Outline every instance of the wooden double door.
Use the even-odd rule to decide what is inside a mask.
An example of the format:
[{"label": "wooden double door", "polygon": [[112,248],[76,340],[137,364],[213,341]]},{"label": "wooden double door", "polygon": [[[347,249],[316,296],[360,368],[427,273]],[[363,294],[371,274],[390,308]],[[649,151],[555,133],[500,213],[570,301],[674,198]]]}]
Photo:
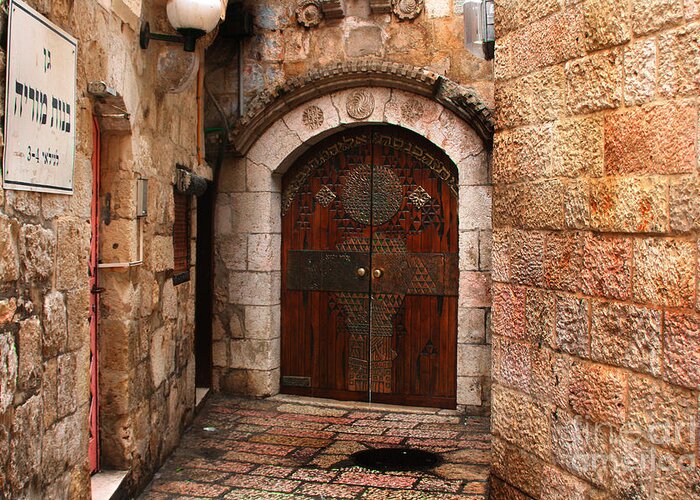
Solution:
[{"label": "wooden double door", "polygon": [[284,393],[340,399],[450,408],[455,406],[456,380],[458,251],[457,196],[456,169],[448,158],[423,138],[407,131],[383,126],[355,128],[327,138],[299,160],[283,178],[282,259],[281,386]]}]

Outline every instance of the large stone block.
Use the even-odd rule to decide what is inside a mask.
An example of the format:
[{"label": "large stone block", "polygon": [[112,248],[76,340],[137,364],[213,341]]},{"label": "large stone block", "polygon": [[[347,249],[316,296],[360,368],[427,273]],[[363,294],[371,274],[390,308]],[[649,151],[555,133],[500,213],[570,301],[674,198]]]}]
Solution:
[{"label": "large stone block", "polygon": [[568,181],[564,184],[565,188],[564,211],[564,219],[566,227],[572,229],[588,229],[590,226],[591,213],[590,198],[590,182],[582,179]]},{"label": "large stone block", "polygon": [[526,320],[526,337],[533,345],[540,346],[553,347],[556,321],[556,308],[555,293],[546,290],[534,289],[527,289],[526,294],[525,314]]},{"label": "large stone block", "polygon": [[221,388],[225,393],[259,397],[267,397],[279,392],[280,371],[277,369],[268,371],[260,370],[231,370],[221,379]]},{"label": "large stone block", "polygon": [[171,236],[155,236],[151,239],[150,250],[146,257],[150,269],[155,272],[161,272],[174,268],[174,255],[173,240]]},{"label": "large stone block", "polygon": [[39,317],[32,317],[19,322],[18,348],[18,376],[17,381],[20,388],[24,390],[38,386],[41,381],[43,332]]},{"label": "large stone block", "polygon": [[695,285],[696,253],[695,243],[689,241],[657,238],[652,238],[635,241],[634,259],[635,271],[633,286],[634,298],[638,301],[658,305],[674,307],[691,307],[694,302]]},{"label": "large stone block", "polygon": [[652,100],[654,98],[656,86],[656,75],[657,53],[656,44],[654,39],[637,41],[626,47],[624,54],[625,78],[625,90],[624,92],[625,102],[628,106],[633,105],[639,105]]},{"label": "large stone block", "polygon": [[652,378],[633,375],[629,380],[629,398],[628,419],[623,429],[631,436],[641,438],[650,443],[681,453],[693,453],[696,449],[697,414],[698,416],[697,397],[690,390],[670,385]]},{"label": "large stone block", "polygon": [[13,402],[17,381],[17,372],[18,368],[17,353],[13,336],[9,333],[0,333],[0,360],[4,369],[0,373],[0,412],[4,413],[10,406]]},{"label": "large stone block", "polygon": [[683,19],[683,4],[682,0],[632,0],[632,26],[636,35],[641,35],[658,30],[664,27],[675,24]]},{"label": "large stone block", "polygon": [[57,360],[57,374],[59,382],[57,396],[57,417],[61,418],[75,411],[80,403],[87,401],[86,395],[79,392],[79,377],[86,377],[88,373],[83,366],[78,366],[78,357],[76,353],[67,353],[59,356]]},{"label": "large stone block", "polygon": [[[41,467],[41,439],[43,432],[42,412],[43,408],[41,395],[34,395],[15,410],[11,448],[11,460],[9,466],[9,479],[15,492],[19,492],[27,486],[33,476]],[[60,447],[60,443],[52,443],[52,446]]]},{"label": "large stone block", "polygon": [[664,379],[674,384],[693,389],[697,389],[700,384],[700,330],[700,323],[695,316],[677,313],[667,312],[665,318],[664,357]]},{"label": "large stone block", "polygon": [[20,233],[20,262],[24,275],[25,280],[30,281],[34,279],[45,280],[53,274],[54,268],[54,258],[56,251],[56,237],[53,231],[37,225],[29,225],[22,226]]},{"label": "large stone block", "polygon": [[591,184],[590,202],[591,212],[591,228],[596,230],[610,232],[630,232],[661,233],[668,230],[669,222],[668,207],[669,201],[667,180],[660,178],[614,178],[608,177],[600,180],[594,180]]},{"label": "large stone block", "polygon": [[282,162],[294,152],[302,143],[298,135],[290,130],[282,120],[276,122],[257,140],[248,153],[248,159],[256,164],[266,166],[272,173],[282,166]]},{"label": "large stone block", "polygon": [[694,175],[692,176],[674,176],[670,181],[670,191],[669,195],[670,209],[670,225],[672,230],[677,231],[690,231],[700,228],[700,204],[696,203],[696,200],[700,199],[700,178]]},{"label": "large stone block", "polygon": [[555,463],[570,472],[598,486],[607,486],[609,475],[609,462],[608,458],[610,426],[597,424],[579,415],[572,415],[565,411],[560,410],[556,412],[557,418],[552,419],[552,452]]},{"label": "large stone block", "polygon": [[615,298],[624,300],[630,296],[632,275],[632,240],[618,237],[599,235],[592,233],[584,236],[583,263],[580,270],[582,290],[586,295]]},{"label": "large stone block", "polygon": [[628,403],[626,399],[628,380],[627,374],[621,370],[612,368],[605,365],[582,362],[584,363],[574,363],[569,386],[569,402],[574,412],[593,422],[618,426],[625,422]]},{"label": "large stone block", "polygon": [[359,26],[349,31],[345,40],[345,50],[348,56],[353,57],[381,56],[383,52],[382,32],[379,26],[368,25],[366,26]]},{"label": "large stone block", "polygon": [[493,301],[492,310],[492,334],[509,337],[521,340],[526,340],[526,288],[508,284],[494,283],[492,290]]},{"label": "large stone block", "polygon": [[153,332],[151,337],[150,360],[150,373],[152,380],[153,388],[157,389],[169,376],[175,368],[175,351],[176,345],[171,326],[163,326]]},{"label": "large stone block", "polygon": [[252,234],[248,236],[247,243],[248,248],[247,252],[248,270],[253,271],[281,271],[281,265],[280,257],[281,249],[281,234]]},{"label": "large stone block", "polygon": [[483,402],[482,399],[482,377],[467,377],[457,376],[457,393],[456,397],[458,405],[481,406]]},{"label": "large stone block", "polygon": [[527,396],[496,384],[492,391],[492,431],[495,435],[516,446],[543,459],[548,459],[552,450],[551,435],[552,413],[548,404],[536,401]]},{"label": "large stone block", "polygon": [[67,321],[67,313],[64,295],[57,291],[51,291],[44,297],[43,312],[44,335],[42,352],[45,358],[50,358],[56,356],[64,351],[68,334]]},{"label": "large stone block", "polygon": [[609,460],[610,482],[609,490],[618,498],[655,498],[652,494],[653,465],[655,456],[653,447],[637,435],[631,435],[624,433],[611,432]]},{"label": "large stone block", "polygon": [[583,256],[583,244],[581,232],[563,232],[561,233],[552,233],[546,241],[546,246],[543,260],[544,276],[544,282],[548,288],[573,292],[579,291],[581,287],[581,272]]},{"label": "large stone block", "polygon": [[670,97],[696,94],[700,88],[700,75],[698,50],[700,46],[700,27],[696,23],[661,34],[658,40],[658,91],[663,95]]},{"label": "large stone block", "polygon": [[622,112],[609,114],[605,119],[605,168],[607,174],[673,174],[693,171],[696,167],[695,128],[697,124],[697,109],[688,103],[670,103],[631,108]]},{"label": "large stone block", "polygon": [[457,351],[457,366],[458,373],[462,376],[470,376],[474,377],[487,375],[490,373],[491,359],[491,354],[489,346],[483,345],[459,344]]},{"label": "large stone block", "polygon": [[280,282],[281,276],[280,272],[229,272],[229,302],[233,304],[244,305],[275,305],[280,303]]},{"label": "large stone block", "polygon": [[628,17],[628,3],[623,0],[590,0],[584,2],[585,32],[586,47],[589,51],[601,49],[622,44],[630,40],[630,25]]},{"label": "large stone block", "polygon": [[584,55],[584,22],[583,9],[575,6],[537,21],[525,25],[520,29],[504,36],[498,40],[498,55],[494,62],[494,72],[496,79],[509,79]]},{"label": "large stone block", "polygon": [[280,334],[280,307],[276,305],[271,306],[245,306],[245,338],[268,340],[279,338]]},{"label": "large stone block", "polygon": [[553,159],[551,167],[548,171],[549,176],[579,177],[584,176],[590,176],[597,177],[603,175],[603,123],[599,116],[579,118],[579,117],[560,120],[556,122],[553,133]]},{"label": "large stone block", "polygon": [[568,62],[566,66],[566,75],[567,83],[566,94],[568,111],[574,114],[585,113],[619,107],[622,102],[623,76],[623,65],[622,54],[618,49],[606,52],[600,52],[584,58]]},{"label": "large stone block", "polygon": [[573,362],[571,357],[559,353],[544,347],[540,348],[534,347],[532,350],[532,368],[531,395],[541,401],[547,401],[561,408],[569,408],[569,385]]},{"label": "large stone block", "polygon": [[700,471],[694,458],[693,455],[683,454],[679,454],[657,447],[655,457],[655,467],[653,472],[654,490],[655,495],[659,498],[682,499],[694,498],[698,496],[698,485],[700,482]]},{"label": "large stone block", "polygon": [[256,193],[239,193],[231,196],[232,215],[231,224],[231,229],[233,233],[262,233],[266,234],[281,233],[281,219],[279,215],[281,208],[281,197],[279,193],[265,192],[260,192]]},{"label": "large stone block", "polygon": [[589,484],[575,476],[567,473],[560,469],[547,463],[542,470],[542,485],[541,500],[556,500],[565,498],[568,500],[591,500],[594,498],[591,494],[591,488]]},{"label": "large stone block", "polygon": [[458,312],[458,344],[482,344],[486,342],[486,327],[485,310],[478,308],[460,308]]},{"label": "large stone block", "polygon": [[492,188],[489,186],[462,186],[459,190],[459,222],[460,230],[483,229],[490,229],[492,226],[492,219],[491,215],[492,207]]},{"label": "large stone block", "polygon": [[509,280],[510,258],[510,249],[509,245],[510,235],[510,231],[506,229],[498,229],[497,227],[492,235],[492,277],[493,281],[501,282],[505,282]]},{"label": "large stone block", "polygon": [[556,344],[559,349],[570,354],[585,358],[590,357],[590,347],[589,300],[562,295],[557,295],[556,318]]},{"label": "large stone block", "polygon": [[543,485],[543,479],[542,475],[544,466],[544,462],[536,457],[495,436],[492,443],[492,471],[499,477],[504,478],[511,484],[535,498],[540,498]]},{"label": "large stone block", "polygon": [[591,358],[596,361],[644,372],[657,376],[661,373],[662,342],[661,337],[661,311],[623,304],[594,301],[592,309],[591,334]]},{"label": "large stone block", "polygon": [[460,252],[459,259],[459,269],[462,271],[470,271],[479,270],[479,230],[473,230],[471,231],[461,231],[459,235],[459,248]]},{"label": "large stone block", "polygon": [[493,381],[502,385],[516,389],[528,394],[530,393],[531,368],[531,346],[526,343],[521,343],[504,337],[494,336],[492,342],[492,371]]},{"label": "large stone block", "polygon": [[19,279],[19,255],[18,251],[19,223],[10,219],[3,214],[0,214],[0,282],[13,281]]},{"label": "large stone block", "polygon": [[545,234],[541,232],[516,230],[511,233],[509,240],[509,251],[510,255],[509,264],[510,277],[513,282],[518,284],[536,286],[542,286],[544,278],[543,263],[545,243]]},{"label": "large stone block", "polygon": [[514,127],[520,125],[541,123],[555,120],[564,110],[565,106],[566,80],[563,67],[559,66],[553,66],[529,75],[501,83],[495,87],[496,117],[496,125],[498,129]]},{"label": "large stone block", "polygon": [[244,234],[238,234],[228,235],[217,233],[217,237],[215,243],[215,250],[216,254],[220,260],[220,265],[229,270],[242,271],[246,270],[247,266],[247,247],[248,235]]},{"label": "large stone block", "polygon": [[279,368],[280,362],[280,343],[277,339],[269,340],[247,339],[237,339],[230,342],[230,356],[231,362],[230,369],[264,370],[268,371]]}]

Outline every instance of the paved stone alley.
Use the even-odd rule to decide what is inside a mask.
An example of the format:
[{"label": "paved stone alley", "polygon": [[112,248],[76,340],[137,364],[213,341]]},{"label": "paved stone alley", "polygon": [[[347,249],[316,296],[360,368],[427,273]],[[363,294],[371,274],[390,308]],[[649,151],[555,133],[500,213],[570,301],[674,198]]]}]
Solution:
[{"label": "paved stone alley", "polygon": [[[488,418],[463,416],[454,411],[396,407],[358,403],[330,402],[285,396],[279,396],[263,400],[250,400],[216,395],[211,398],[184,436],[179,447],[158,473],[141,498],[154,500],[197,497],[262,499],[271,498],[340,498],[417,499],[487,498],[490,444]],[[445,462],[428,472],[377,472],[355,466],[347,459],[353,452],[376,447],[413,447],[441,454]]]}]

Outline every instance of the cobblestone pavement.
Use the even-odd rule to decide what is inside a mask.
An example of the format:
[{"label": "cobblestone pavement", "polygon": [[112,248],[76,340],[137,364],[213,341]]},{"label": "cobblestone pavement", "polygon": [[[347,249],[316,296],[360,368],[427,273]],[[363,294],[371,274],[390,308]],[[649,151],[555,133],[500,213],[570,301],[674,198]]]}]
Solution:
[{"label": "cobblestone pavement", "polygon": [[[273,498],[426,499],[487,498],[490,444],[488,418],[464,417],[453,411],[380,406],[363,403],[344,403],[283,396],[260,400],[234,398],[217,395],[211,398],[184,437],[179,447],[158,473],[141,498],[146,499],[172,499],[189,497],[262,499]],[[378,472],[354,466],[347,458],[354,452],[375,447],[413,447],[442,454],[444,463],[428,472]]]}]

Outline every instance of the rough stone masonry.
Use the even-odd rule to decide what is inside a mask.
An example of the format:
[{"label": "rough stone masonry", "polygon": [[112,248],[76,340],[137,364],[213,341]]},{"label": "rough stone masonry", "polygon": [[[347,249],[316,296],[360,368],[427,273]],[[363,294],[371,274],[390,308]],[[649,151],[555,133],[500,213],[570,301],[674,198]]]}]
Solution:
[{"label": "rough stone masonry", "polygon": [[700,4],[691,0],[588,0],[580,2],[496,2],[497,46],[495,64],[496,127],[493,172],[494,193],[493,316],[493,495],[497,497],[576,498],[697,498],[700,493],[698,461],[698,390],[700,386],[700,328],[698,320],[698,232],[700,221],[698,170],[698,125]]}]

